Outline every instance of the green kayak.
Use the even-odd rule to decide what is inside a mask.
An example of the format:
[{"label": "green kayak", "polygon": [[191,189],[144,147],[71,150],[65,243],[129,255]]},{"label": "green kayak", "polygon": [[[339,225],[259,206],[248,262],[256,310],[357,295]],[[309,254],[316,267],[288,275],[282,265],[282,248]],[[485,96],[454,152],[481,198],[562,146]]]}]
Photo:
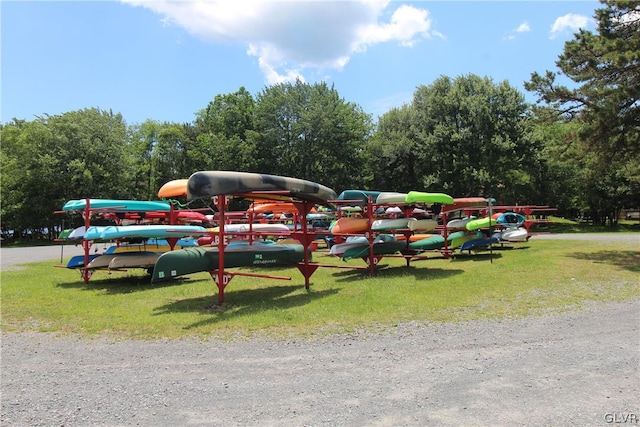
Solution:
[{"label": "green kayak", "polygon": [[[239,244],[231,244],[225,248],[224,255],[225,268],[243,267],[252,266],[257,267],[261,266],[292,265],[304,261],[303,245],[290,243],[284,244],[271,244],[255,243],[251,245],[241,243]],[[208,246],[188,248],[163,253],[158,259],[153,270],[152,283],[194,273],[217,270],[219,266],[219,251],[217,247]]]},{"label": "green kayak", "polygon": [[455,203],[453,197],[443,193],[430,193],[426,192],[410,191],[406,197],[406,202],[410,204],[422,203],[429,205],[433,204],[450,205]]},{"label": "green kayak", "polygon": [[[391,255],[405,248],[406,247],[406,243],[402,241],[386,241],[388,242],[373,243],[374,255]],[[342,256],[342,260],[345,261],[356,258],[365,258],[369,256],[369,245],[347,249]]]}]

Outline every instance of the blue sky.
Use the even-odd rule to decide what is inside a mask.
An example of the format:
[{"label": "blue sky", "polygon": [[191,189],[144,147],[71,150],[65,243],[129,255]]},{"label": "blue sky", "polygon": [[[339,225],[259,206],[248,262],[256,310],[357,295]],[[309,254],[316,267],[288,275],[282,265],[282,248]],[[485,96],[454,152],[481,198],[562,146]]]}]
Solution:
[{"label": "blue sky", "polygon": [[375,118],[392,108],[410,102],[417,86],[429,85],[440,76],[455,77],[471,73],[492,78],[496,83],[507,80],[532,102],[536,98],[522,87],[533,71],[556,70],[555,63],[565,44],[579,28],[595,31],[594,12],[601,4],[596,1],[424,1],[350,0],[334,2],[326,0],[276,1],[255,0],[217,1],[62,1],[1,1],[1,88],[0,120],[3,124],[14,118],[32,120],[37,116],[59,114],[79,109],[95,107],[121,113],[130,125],[148,120],[187,123],[217,95],[231,93],[243,86],[254,96],[272,84],[299,78],[308,83],[327,81],[345,101],[356,103]]}]

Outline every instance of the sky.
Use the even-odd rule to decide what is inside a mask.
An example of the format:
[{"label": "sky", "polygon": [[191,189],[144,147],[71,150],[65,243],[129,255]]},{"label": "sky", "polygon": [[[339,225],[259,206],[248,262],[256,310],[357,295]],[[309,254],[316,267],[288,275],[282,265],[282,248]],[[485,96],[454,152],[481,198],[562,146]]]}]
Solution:
[{"label": "sky", "polygon": [[14,118],[27,120],[93,107],[122,114],[128,124],[141,123],[148,119],[163,122],[189,123],[218,95],[233,93],[243,86],[255,97],[273,84],[301,80],[307,83],[327,82],[347,102],[356,103],[375,120],[390,109],[410,103],[417,87],[430,85],[441,76],[456,77],[472,74],[491,78],[496,84],[506,80],[533,103],[537,97],[523,89],[532,72],[558,71],[555,64],[566,42],[581,28],[595,32],[594,11],[602,5],[597,1],[531,1],[515,0],[493,1],[285,0],[161,1],[22,1],[0,0],[0,4],[1,32],[0,120],[5,124]]}]

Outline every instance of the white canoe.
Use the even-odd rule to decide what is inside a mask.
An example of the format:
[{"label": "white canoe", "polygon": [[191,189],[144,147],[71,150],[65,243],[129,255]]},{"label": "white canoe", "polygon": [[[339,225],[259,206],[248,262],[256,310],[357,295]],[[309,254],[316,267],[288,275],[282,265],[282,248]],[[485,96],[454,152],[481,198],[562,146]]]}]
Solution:
[{"label": "white canoe", "polygon": [[129,253],[127,254],[113,257],[108,266],[109,269],[138,268],[150,268],[154,266],[157,260],[163,253],[145,253],[135,254]]},{"label": "white canoe", "polygon": [[397,218],[393,219],[382,219],[374,220],[372,224],[371,229],[374,231],[391,230],[404,229],[408,228],[408,224],[417,220],[414,218]]},{"label": "white canoe", "polygon": [[380,205],[393,204],[406,204],[407,193],[391,192],[381,192],[378,196],[376,200],[376,204]]},{"label": "white canoe", "polygon": [[473,218],[464,218],[460,219],[456,219],[452,220],[447,223],[447,229],[452,230],[465,230],[466,228],[466,224]]},{"label": "white canoe", "polygon": [[408,223],[408,228],[413,231],[431,231],[435,230],[438,224],[437,220],[429,219],[419,219],[421,220],[412,221]]}]

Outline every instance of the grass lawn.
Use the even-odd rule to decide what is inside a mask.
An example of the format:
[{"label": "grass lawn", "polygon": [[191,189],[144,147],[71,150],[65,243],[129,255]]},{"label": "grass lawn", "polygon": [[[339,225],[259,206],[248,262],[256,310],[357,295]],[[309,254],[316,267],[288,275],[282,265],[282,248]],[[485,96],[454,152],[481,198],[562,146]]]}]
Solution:
[{"label": "grass lawn", "polygon": [[[85,336],[107,336],[115,338],[151,339],[188,337],[234,339],[258,336],[281,338],[324,336],[328,334],[392,327],[402,322],[452,322],[488,318],[510,318],[573,309],[592,302],[625,300],[640,295],[640,248],[634,242],[549,240],[534,240],[494,250],[492,255],[482,252],[446,259],[433,252],[428,259],[413,261],[408,268],[402,258],[383,258],[375,277],[369,277],[367,270],[319,268],[311,278],[311,290],[305,291],[303,275],[295,268],[277,269],[235,269],[239,271],[289,276],[291,280],[275,280],[235,276],[226,289],[224,306],[216,306],[218,288],[207,273],[195,274],[176,281],[151,285],[143,270],[110,273],[98,271],[86,285],[75,271],[53,267],[54,262],[28,264],[25,270],[1,272],[2,331],[44,331]],[[364,266],[363,260],[352,260],[346,263],[317,251],[313,260],[325,264]]]}]

